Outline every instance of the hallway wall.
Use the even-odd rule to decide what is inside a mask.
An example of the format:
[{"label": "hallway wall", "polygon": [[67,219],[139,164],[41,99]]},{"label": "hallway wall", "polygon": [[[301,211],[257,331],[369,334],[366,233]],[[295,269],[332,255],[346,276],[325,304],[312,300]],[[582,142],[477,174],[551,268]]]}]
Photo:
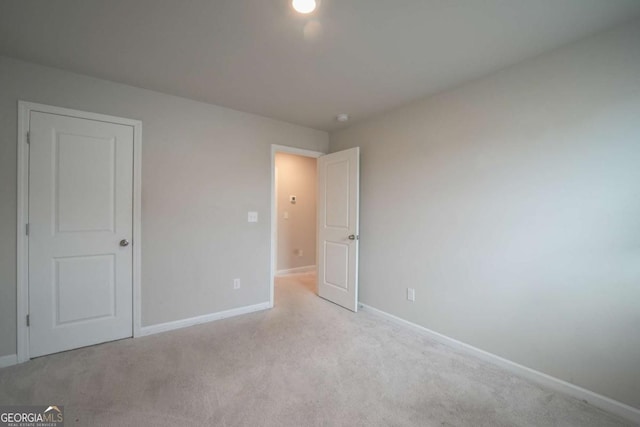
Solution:
[{"label": "hallway wall", "polygon": [[[277,271],[288,270],[301,267],[312,266],[316,265],[316,159],[285,153],[276,153],[277,183],[277,228],[278,232],[277,243]],[[296,203],[290,202],[290,195],[296,195]]]}]

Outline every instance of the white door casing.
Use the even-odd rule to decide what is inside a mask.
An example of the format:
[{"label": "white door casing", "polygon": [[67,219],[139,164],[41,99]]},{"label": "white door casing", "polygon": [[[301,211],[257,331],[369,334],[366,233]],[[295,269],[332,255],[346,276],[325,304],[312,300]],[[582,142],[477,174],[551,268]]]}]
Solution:
[{"label": "white door casing", "polygon": [[[135,128],[131,125],[31,110],[28,117],[30,140],[29,148],[28,197],[28,255],[29,357],[33,357],[132,336],[133,332],[133,288],[134,150]],[[119,245],[123,238],[130,243],[126,246]]]},{"label": "white door casing", "polygon": [[318,160],[318,293],[322,297],[355,312],[357,311],[358,291],[359,208],[359,147],[322,156]]}]

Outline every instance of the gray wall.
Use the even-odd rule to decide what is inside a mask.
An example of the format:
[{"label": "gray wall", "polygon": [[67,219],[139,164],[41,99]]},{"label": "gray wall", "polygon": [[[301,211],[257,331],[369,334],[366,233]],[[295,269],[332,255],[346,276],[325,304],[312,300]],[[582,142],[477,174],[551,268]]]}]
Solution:
[{"label": "gray wall", "polygon": [[[316,159],[284,153],[276,153],[276,165],[278,173],[277,190],[277,270],[285,270],[298,267],[311,266],[316,265]],[[295,195],[297,199],[295,204],[290,203],[290,195]],[[284,218],[286,211],[289,219]],[[299,254],[298,250],[302,250],[302,255]]]},{"label": "gray wall", "polygon": [[[640,408],[640,21],[564,48],[330,135],[331,152],[361,146],[361,216],[360,301],[500,356]],[[406,301],[406,287],[416,287],[416,303]]]},{"label": "gray wall", "polygon": [[[271,144],[287,145],[325,152],[328,146],[327,133],[206,104],[0,57],[0,238],[0,356],[16,353],[16,252],[16,160],[17,100],[23,100],[137,119],[143,121],[142,188],[142,314],[145,326],[269,301],[270,190]],[[249,210],[257,211],[261,217],[257,224],[246,223]],[[235,277],[242,279],[242,287],[234,292],[232,282]]]}]

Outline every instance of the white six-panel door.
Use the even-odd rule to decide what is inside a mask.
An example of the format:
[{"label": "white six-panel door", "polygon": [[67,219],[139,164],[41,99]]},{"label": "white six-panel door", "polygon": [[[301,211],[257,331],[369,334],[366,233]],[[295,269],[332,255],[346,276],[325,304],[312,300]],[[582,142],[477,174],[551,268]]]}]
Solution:
[{"label": "white six-panel door", "polygon": [[318,160],[318,292],[320,296],[353,311],[357,311],[358,291],[359,187],[359,147],[322,156]]},{"label": "white six-panel door", "polygon": [[134,130],[132,126],[68,116],[31,111],[29,119],[30,144],[29,153],[29,244],[28,269],[30,325],[29,332],[30,357],[33,357],[132,336],[132,288],[133,170]]}]

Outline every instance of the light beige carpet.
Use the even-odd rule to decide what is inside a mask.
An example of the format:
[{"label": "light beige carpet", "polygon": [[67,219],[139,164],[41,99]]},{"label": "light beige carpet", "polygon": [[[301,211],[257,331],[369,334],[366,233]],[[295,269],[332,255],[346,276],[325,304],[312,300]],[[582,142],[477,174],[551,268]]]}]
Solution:
[{"label": "light beige carpet", "polygon": [[469,356],[457,352],[415,332],[366,313],[351,313],[314,295],[314,276],[298,275],[278,279],[276,289],[276,307],[270,310],[134,340],[125,340],[39,358],[24,364],[0,370],[0,404],[65,404],[66,425],[133,426],[449,426],[622,426],[630,424],[577,400],[542,388]]}]

